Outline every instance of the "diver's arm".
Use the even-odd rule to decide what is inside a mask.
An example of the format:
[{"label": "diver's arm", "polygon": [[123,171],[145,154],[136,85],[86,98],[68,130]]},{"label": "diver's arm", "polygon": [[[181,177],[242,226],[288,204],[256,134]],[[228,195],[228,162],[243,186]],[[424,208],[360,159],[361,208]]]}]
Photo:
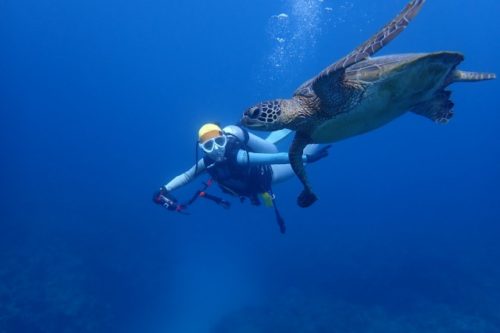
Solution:
[{"label": "diver's arm", "polygon": [[203,159],[200,159],[197,163],[197,165],[192,166],[189,170],[177,176],[167,183],[164,188],[169,192],[173,191],[189,183],[206,170],[205,164]]},{"label": "diver's arm", "polygon": [[[241,165],[245,165],[250,164],[248,165],[263,164],[290,164],[289,158],[289,154],[284,152],[280,153],[258,153],[248,152],[244,150],[239,150],[237,154],[237,163]],[[305,164],[308,158],[306,154],[302,154],[302,159]]]}]

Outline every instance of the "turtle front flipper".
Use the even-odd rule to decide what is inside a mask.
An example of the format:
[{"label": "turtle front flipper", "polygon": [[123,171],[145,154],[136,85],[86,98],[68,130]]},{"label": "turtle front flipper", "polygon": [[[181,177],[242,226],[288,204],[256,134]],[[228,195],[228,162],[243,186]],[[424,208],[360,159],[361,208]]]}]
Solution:
[{"label": "turtle front flipper", "polygon": [[406,29],[410,22],[420,11],[426,0],[411,0],[406,6],[392,21],[387,24],[367,41],[366,41],[349,54],[332,65],[325,70],[327,72],[334,72],[341,69],[344,69],[352,65],[373,55],[397,37],[402,31]]},{"label": "turtle front flipper", "polygon": [[338,87],[344,78],[345,69],[373,55],[397,37],[409,24],[412,19],[420,12],[425,0],[412,0],[406,6],[392,21],[388,23],[374,35],[350,53],[321,71],[318,75],[302,84],[295,92],[294,95],[309,96],[313,91],[325,103],[335,105],[338,101],[331,96],[332,87]]},{"label": "turtle front flipper", "polygon": [[289,152],[289,160],[293,170],[303,185],[304,189],[301,193],[297,199],[297,204],[302,208],[308,207],[314,203],[317,199],[316,195],[312,191],[312,189],[309,183],[304,165],[302,158],[303,154],[303,151],[307,144],[311,143],[311,139],[307,135],[297,132],[291,145]]}]

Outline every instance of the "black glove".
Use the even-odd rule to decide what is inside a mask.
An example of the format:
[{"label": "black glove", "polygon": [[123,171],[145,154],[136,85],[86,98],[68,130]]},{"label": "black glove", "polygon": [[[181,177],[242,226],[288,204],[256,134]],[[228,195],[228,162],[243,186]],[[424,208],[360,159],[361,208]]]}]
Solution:
[{"label": "black glove", "polygon": [[169,210],[176,210],[178,205],[177,204],[177,199],[172,195],[163,187],[162,186],[159,190],[154,193],[153,198],[153,202],[155,203],[163,206]]},{"label": "black glove", "polygon": [[319,160],[328,156],[328,150],[331,146],[332,145],[327,145],[323,147],[322,147],[312,154],[306,154],[307,158],[307,163],[313,163],[318,161]]}]

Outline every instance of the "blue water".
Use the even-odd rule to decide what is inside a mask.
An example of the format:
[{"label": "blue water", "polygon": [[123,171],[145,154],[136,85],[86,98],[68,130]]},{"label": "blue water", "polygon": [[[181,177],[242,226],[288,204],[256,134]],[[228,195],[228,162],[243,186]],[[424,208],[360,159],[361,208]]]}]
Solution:
[{"label": "blue water", "polygon": [[[290,96],[297,86],[358,45],[399,12],[407,1],[329,0],[182,1],[0,0],[0,134],[1,162],[0,185],[0,332],[147,332],[217,333],[262,332],[500,332],[500,146],[499,81],[452,85],[455,118],[446,126],[410,113],[379,130],[333,145],[329,158],[309,167],[309,175],[320,201],[306,210],[294,204],[301,187],[296,178],[275,188],[289,230],[285,236],[280,235],[271,209],[252,207],[234,200],[230,211],[200,200],[187,216],[171,213],[151,203],[152,191],[194,164],[196,131],[205,122],[235,123],[245,108],[265,99]],[[500,73],[499,22],[500,2],[489,0],[463,1],[429,0],[411,26],[380,54],[450,50],[463,52],[466,57],[461,69]],[[179,198],[188,199],[201,180],[175,193]],[[276,15],[288,14],[285,22]]]}]

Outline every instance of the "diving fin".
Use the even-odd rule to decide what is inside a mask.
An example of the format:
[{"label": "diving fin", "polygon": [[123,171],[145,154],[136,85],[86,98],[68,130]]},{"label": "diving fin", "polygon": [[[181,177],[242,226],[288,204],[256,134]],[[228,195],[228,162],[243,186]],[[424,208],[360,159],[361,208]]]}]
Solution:
[{"label": "diving fin", "polygon": [[271,202],[274,209],[277,223],[279,227],[281,235],[286,233],[286,226],[285,221],[281,215],[277,207],[276,202],[276,197],[271,190],[267,192],[265,192],[267,195],[269,200],[270,198],[271,200]]}]

